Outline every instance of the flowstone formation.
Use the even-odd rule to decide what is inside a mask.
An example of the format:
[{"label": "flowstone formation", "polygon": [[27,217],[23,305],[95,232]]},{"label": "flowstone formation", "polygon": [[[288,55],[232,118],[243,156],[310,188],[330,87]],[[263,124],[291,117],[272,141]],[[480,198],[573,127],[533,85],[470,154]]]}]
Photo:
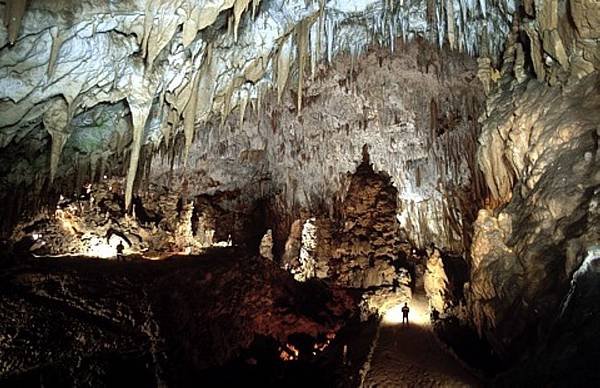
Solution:
[{"label": "flowstone formation", "polygon": [[[467,296],[470,319],[479,332],[489,340],[498,354],[511,358],[528,348],[537,347],[538,356],[553,343],[565,343],[574,333],[591,338],[596,330],[582,323],[579,330],[564,312],[569,310],[575,322],[587,309],[583,301],[590,296],[589,283],[579,284],[577,293],[582,299],[571,299],[578,274],[588,270],[587,262],[598,255],[596,248],[599,241],[598,205],[600,189],[598,127],[600,110],[598,45],[596,24],[600,21],[600,7],[592,2],[572,1],[564,8],[553,2],[536,3],[525,1],[525,15],[517,20],[508,38],[499,86],[488,98],[477,158],[490,191],[492,208],[481,210],[474,225],[474,235],[471,250],[471,273]],[[522,381],[554,381],[554,368],[542,370],[533,367],[528,370],[521,368],[518,377]],[[570,377],[561,376],[562,381],[585,382],[585,376],[598,378],[594,367],[584,371],[564,371]],[[582,353],[581,358],[569,356],[569,362],[579,365],[588,357]]]},{"label": "flowstone formation", "polygon": [[[104,3],[88,2],[55,2],[6,0],[0,3],[0,11],[4,16],[4,25],[0,26],[0,147],[3,151],[3,164],[19,166],[2,172],[3,200],[13,204],[3,217],[4,234],[22,211],[56,201],[61,191],[81,190],[81,181],[96,180],[100,169],[127,175],[125,202],[128,209],[150,158],[158,154],[183,157],[182,165],[186,164],[194,139],[203,139],[232,113],[243,123],[250,111],[263,112],[263,101],[272,91],[281,101],[287,91],[293,91],[297,116],[306,104],[306,89],[323,63],[332,63],[335,56],[343,52],[355,59],[373,44],[384,45],[393,53],[405,42],[423,37],[437,47],[445,45],[469,54],[483,52],[497,59],[515,7],[511,0],[489,4],[482,2],[413,1],[400,4],[366,0],[356,4],[341,1],[313,2],[271,0],[267,1],[223,0],[207,3],[188,0],[137,0]],[[42,191],[54,194],[40,202],[37,198]],[[9,188],[28,195],[9,196]],[[215,143],[222,141],[222,134],[210,135]],[[178,133],[185,138],[183,142],[176,141]]]}]

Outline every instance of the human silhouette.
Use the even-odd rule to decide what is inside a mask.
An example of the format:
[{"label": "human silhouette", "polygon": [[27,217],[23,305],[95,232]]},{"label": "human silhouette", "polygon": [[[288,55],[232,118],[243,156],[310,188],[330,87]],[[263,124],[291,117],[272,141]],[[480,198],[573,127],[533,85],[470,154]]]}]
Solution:
[{"label": "human silhouette", "polygon": [[117,261],[123,261],[123,256],[124,246],[122,243],[122,241],[120,241],[116,248],[117,252]]},{"label": "human silhouette", "polygon": [[408,316],[410,309],[407,304],[408,303],[405,303],[401,311],[402,311],[402,323],[408,325]]}]

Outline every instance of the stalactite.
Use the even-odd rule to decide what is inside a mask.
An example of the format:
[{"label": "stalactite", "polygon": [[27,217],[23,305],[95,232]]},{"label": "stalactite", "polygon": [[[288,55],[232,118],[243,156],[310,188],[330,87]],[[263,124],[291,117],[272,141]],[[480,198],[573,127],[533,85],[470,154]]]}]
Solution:
[{"label": "stalactite", "polygon": [[447,26],[448,40],[450,47],[450,49],[454,49],[456,44],[455,30],[454,7],[454,0],[446,0],[446,4]]},{"label": "stalactite", "polygon": [[192,43],[196,36],[199,28],[199,23],[200,15],[201,11],[199,5],[194,5],[188,14],[187,20],[183,23],[182,34],[183,47],[188,47]]},{"label": "stalactite", "polygon": [[298,64],[298,82],[297,105],[297,113],[299,116],[302,108],[302,104],[304,81],[304,72],[306,59],[308,48],[308,33],[310,25],[309,21],[305,19],[298,24],[296,33],[297,35]]},{"label": "stalactite", "polygon": [[318,17],[318,21],[316,43],[315,67],[321,60],[322,49],[321,44],[323,38],[324,30],[325,6],[325,0],[319,0],[319,4],[320,8]]},{"label": "stalactite", "polygon": [[200,72],[196,72],[193,79],[193,85],[189,101],[184,112],[184,132],[185,142],[184,157],[184,166],[186,166],[189,155],[189,151],[191,147],[193,141],[194,135],[196,114],[197,110],[198,90],[199,80],[200,76]]},{"label": "stalactite", "polygon": [[[248,98],[248,93],[245,91],[241,91],[239,101],[240,99],[239,110],[240,115],[239,120],[239,125],[240,129],[243,126],[245,113],[249,97]],[[243,97],[242,95],[243,92]]]},{"label": "stalactite", "polygon": [[281,98],[285,89],[288,80],[290,67],[291,58],[291,35],[288,35],[281,44],[278,54],[277,59],[277,96],[278,104],[282,103],[281,102]]},{"label": "stalactite", "polygon": [[57,57],[61,47],[64,41],[64,37],[61,34],[59,28],[54,28],[50,30],[50,32],[53,39],[52,42],[50,57],[48,62],[47,75],[49,79],[53,76],[56,66]]},{"label": "stalactite", "polygon": [[231,102],[235,88],[234,82],[231,82],[227,87],[225,91],[224,98],[224,102],[222,107],[221,116],[221,121],[220,125],[222,128],[224,124],[226,120],[231,112],[232,108],[232,106]]},{"label": "stalactite", "polygon": [[146,59],[148,44],[149,46],[149,40],[151,32],[153,26],[154,10],[154,0],[149,0],[147,3],[145,12],[143,30],[143,37],[141,45],[141,51],[142,49],[141,56]]},{"label": "stalactite", "polygon": [[48,108],[43,116],[43,121],[45,128],[51,136],[50,178],[51,183],[54,180],[62,153],[63,148],[70,134],[70,122],[69,107],[64,98],[57,98],[50,103]]},{"label": "stalactite", "polygon": [[164,13],[161,16],[161,22],[156,25],[152,24],[150,34],[149,32],[146,48],[146,59],[147,71],[151,72],[156,58],[165,47],[172,41],[173,37],[176,33],[179,26],[179,22],[177,18],[168,17],[164,14],[165,10],[160,10]]},{"label": "stalactite", "polygon": [[11,45],[15,43],[20,29],[22,19],[25,13],[27,4],[27,0],[7,0],[5,7],[4,23],[7,28],[8,36],[8,40]]},{"label": "stalactite", "polygon": [[325,25],[327,36],[327,61],[330,65],[332,60],[333,54],[333,50],[335,31],[336,26],[334,21],[333,18],[327,18],[326,21],[326,27]]},{"label": "stalactite", "polygon": [[127,173],[125,196],[125,201],[126,209],[130,209],[133,196],[133,192],[143,141],[144,130],[151,106],[151,100],[140,101],[135,98],[129,97],[128,99],[128,103],[132,119],[133,138],[131,146],[130,160]]},{"label": "stalactite", "polygon": [[206,48],[206,52],[200,71],[197,101],[197,116],[198,120],[203,121],[207,120],[208,116],[211,112],[215,89],[217,74],[217,66],[213,56],[213,47],[210,43]]},{"label": "stalactite", "polygon": [[[238,31],[239,23],[243,14],[246,10],[251,0],[236,0],[233,7],[234,23],[233,29],[234,35],[234,41],[238,41]],[[255,7],[254,5],[253,3],[253,7]]]}]

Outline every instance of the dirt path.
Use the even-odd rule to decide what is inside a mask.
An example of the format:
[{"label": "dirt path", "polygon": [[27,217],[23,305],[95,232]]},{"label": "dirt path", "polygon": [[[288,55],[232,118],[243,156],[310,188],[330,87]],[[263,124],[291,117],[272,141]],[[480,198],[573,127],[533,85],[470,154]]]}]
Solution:
[{"label": "dirt path", "polygon": [[399,323],[383,321],[380,327],[380,333],[370,363],[370,368],[363,383],[365,388],[386,387],[465,387],[480,386],[481,382],[464,368],[458,361],[441,348],[432,331],[427,313],[427,301],[423,295],[415,295],[411,305],[411,312],[409,317],[412,321],[407,327]]}]

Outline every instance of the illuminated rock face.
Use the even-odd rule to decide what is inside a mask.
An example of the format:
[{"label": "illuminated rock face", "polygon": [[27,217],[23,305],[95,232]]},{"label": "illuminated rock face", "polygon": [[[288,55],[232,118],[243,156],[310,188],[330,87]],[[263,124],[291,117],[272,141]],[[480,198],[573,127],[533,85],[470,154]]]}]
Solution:
[{"label": "illuminated rock face", "polygon": [[[189,201],[222,192],[239,193],[238,208],[250,207],[261,201],[276,214],[272,226],[276,256],[280,255],[290,227],[287,220],[297,219],[301,212],[336,217],[332,210],[345,194],[349,182],[348,173],[353,173],[361,162],[363,146],[368,146],[374,169],[389,175],[396,189],[397,215],[404,238],[419,246],[432,242],[455,251],[463,251],[468,240],[470,222],[485,194],[480,175],[475,166],[476,139],[479,129],[476,121],[483,98],[474,61],[462,55],[440,52],[425,42],[409,43],[391,56],[387,50],[375,50],[357,60],[343,55],[328,69],[320,67],[317,77],[305,81],[305,104],[299,117],[292,101],[294,94],[286,91],[280,105],[273,94],[264,94],[261,109],[248,110],[242,126],[234,114],[221,125],[210,125],[198,133],[185,162],[174,155],[177,146],[168,152],[164,150],[144,160],[141,168],[146,179],[138,193],[147,207],[153,208],[163,187],[168,187],[171,197],[161,206],[175,209],[179,196]],[[57,178],[56,188],[67,197],[74,191]],[[95,178],[107,174],[110,167],[98,162]],[[216,230],[215,242],[227,240],[227,234],[219,236],[219,227],[207,226],[205,231]],[[88,179],[83,175],[70,184],[83,185]],[[214,216],[197,214],[203,221],[216,220]],[[179,138],[173,143],[183,145],[183,139]],[[120,182],[126,194],[127,182]],[[130,140],[114,135],[124,143]]]},{"label": "illuminated rock face", "polygon": [[[344,199],[336,211],[340,216],[339,222],[331,222],[326,219],[312,217],[303,222],[298,249],[288,240],[288,249],[284,257],[283,265],[293,273],[297,280],[303,281],[312,278],[322,278],[341,286],[360,289],[368,289],[374,287],[390,287],[408,284],[410,280],[407,274],[399,272],[394,263],[398,258],[400,252],[399,225],[396,215],[397,203],[397,190],[392,186],[389,178],[375,173],[369,161],[367,157],[352,176]],[[294,224],[290,233],[291,239],[297,226]]]},{"label": "illuminated rock face", "polygon": [[[498,353],[506,356],[518,353],[528,346],[550,346],[545,342],[564,341],[570,334],[560,333],[559,326],[570,327],[569,318],[559,315],[572,277],[583,261],[600,241],[598,198],[600,156],[598,152],[598,122],[600,114],[597,44],[586,38],[598,21],[597,6],[585,1],[572,1],[570,15],[555,2],[541,8],[536,2],[535,18],[520,24],[521,32],[525,32],[531,41],[531,68],[538,81],[524,74],[523,42],[517,30],[508,37],[500,86],[488,97],[486,114],[481,118],[483,125],[477,157],[490,191],[490,207],[480,211],[474,226],[473,243],[471,247],[471,273],[467,296],[470,319],[481,334],[488,338]],[[573,303],[571,313],[578,316],[586,311],[581,301]],[[525,2],[527,15],[533,16],[534,2]],[[587,296],[591,290],[580,289],[580,295]]]},{"label": "illuminated rock face", "polygon": [[428,297],[430,306],[439,312],[444,312],[447,307],[447,303],[451,298],[449,295],[449,282],[445,267],[440,252],[436,249],[427,260],[426,270],[424,274],[424,288]]},{"label": "illuminated rock face", "polygon": [[209,247],[237,245],[243,246],[252,251],[258,246],[263,229],[262,212],[258,205],[246,202],[246,198],[235,192],[216,193],[211,196],[183,197],[180,192],[152,184],[145,194],[135,198],[132,216],[125,213],[123,180],[106,178],[97,184],[87,186],[86,193],[74,198],[62,198],[53,212],[40,214],[32,220],[18,225],[11,238],[15,241],[20,241],[21,249],[39,255],[70,255],[114,259],[117,252],[116,248],[120,241],[124,246],[124,255],[159,258],[174,254],[185,254],[198,253]]},{"label": "illuminated rock face", "polygon": [[[226,191],[225,185],[240,187],[238,176],[247,177],[242,155],[262,150],[274,177],[275,189],[283,193],[287,211],[301,207],[316,208],[319,196],[325,201],[340,188],[337,175],[354,170],[359,148],[371,137],[376,168],[393,173],[413,219],[430,220],[436,207],[449,199],[442,194],[430,201],[432,188],[415,189],[415,184],[400,185],[402,174],[415,174],[394,161],[406,138],[427,132],[428,107],[434,98],[439,120],[445,120],[446,112],[462,112],[458,120],[473,121],[478,114],[470,96],[448,99],[427,84],[442,79],[442,91],[457,87],[446,76],[457,77],[464,69],[444,65],[434,50],[450,37],[452,47],[471,54],[481,49],[497,57],[514,7],[511,2],[488,6],[475,2],[454,7],[454,13],[444,12],[444,2],[413,2],[393,8],[378,1],[348,2],[324,2],[324,8],[301,1],[218,1],[209,3],[179,0],[138,0],[99,5],[93,2],[30,2],[21,20],[21,10],[2,4],[0,12],[15,14],[17,19],[8,18],[8,28],[1,27],[0,95],[0,147],[3,155],[31,155],[18,160],[2,159],[2,164],[13,167],[2,172],[3,200],[13,188],[30,195],[19,195],[2,220],[12,223],[22,209],[35,207],[40,192],[48,183],[50,198],[80,190],[83,184],[105,174],[125,175],[125,203],[133,202],[134,189],[174,166],[205,172]],[[423,89],[422,100],[411,106],[410,93],[399,93],[411,78],[399,75],[405,66],[399,61],[387,63],[388,54],[405,52],[404,42],[413,41],[425,36],[433,49],[412,49],[405,71],[419,67],[432,75],[413,83]],[[447,204],[459,229],[450,232],[440,216],[429,224],[410,225],[414,240],[436,240],[455,249],[460,247],[462,215],[454,204]],[[357,60],[375,41],[389,46],[370,58],[368,66],[384,66],[389,78],[399,76],[375,101],[367,96],[383,86],[374,80],[368,82]],[[328,103],[319,98],[322,108],[339,112],[323,121],[316,109],[307,109],[324,89],[329,89]],[[342,52],[351,54],[337,73],[324,74],[323,64],[335,63]],[[333,132],[325,135],[333,141],[314,153],[323,123]],[[214,161],[232,157],[238,171],[216,169]],[[317,154],[308,170],[292,162],[311,154]],[[430,154],[426,166],[415,166],[422,178],[429,175],[434,165]],[[334,171],[328,155],[348,155]],[[199,193],[218,188],[190,180]],[[310,187],[300,191],[297,184],[309,174]],[[358,134],[349,146],[342,137],[345,132]],[[483,25],[501,33],[483,37]],[[421,159],[424,150],[414,150],[413,157]],[[443,143],[430,152],[443,153]],[[311,139],[304,147],[299,138]],[[417,108],[427,114],[413,115]],[[183,183],[179,178],[168,185]]]},{"label": "illuminated rock face", "polygon": [[[482,139],[486,140],[479,152],[479,160],[495,192],[503,195],[495,198],[507,204],[495,212],[481,210],[477,219],[471,253],[472,267],[469,301],[473,321],[482,333],[487,333],[495,340],[499,351],[524,344],[511,342],[542,317],[556,313],[573,272],[577,269],[589,249],[600,241],[600,230],[598,226],[598,185],[600,185],[597,123],[600,117],[599,79],[594,76],[561,91],[532,82],[528,85],[502,91],[496,96],[498,104],[484,128]],[[489,160],[504,160],[492,165]],[[497,118],[510,117],[506,122]]]}]

